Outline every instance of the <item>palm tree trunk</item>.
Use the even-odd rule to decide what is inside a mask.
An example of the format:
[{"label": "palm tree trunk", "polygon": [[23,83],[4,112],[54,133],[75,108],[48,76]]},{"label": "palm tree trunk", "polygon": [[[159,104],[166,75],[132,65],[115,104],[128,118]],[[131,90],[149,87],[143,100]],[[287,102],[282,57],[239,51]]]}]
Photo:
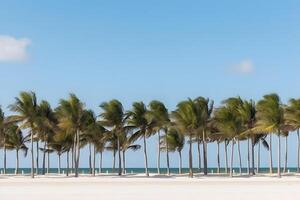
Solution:
[{"label": "palm tree trunk", "polygon": [[4,142],[3,153],[3,173],[6,174],[6,161],[7,163],[6,155],[7,151],[6,150],[5,140]]},{"label": "palm tree trunk", "polygon": [[126,166],[125,162],[126,160],[125,155],[126,157],[125,152],[126,154],[125,150],[122,150],[122,157],[123,161],[122,159],[123,164],[122,168],[123,166],[122,170],[122,174],[126,174]]},{"label": "palm tree trunk", "polygon": [[46,142],[44,142],[44,148],[42,149],[44,149],[43,153],[42,168],[42,174],[45,175],[45,169],[46,155]]},{"label": "palm tree trunk", "polygon": [[115,162],[116,158],[115,160],[116,156],[116,152],[114,148],[113,153],[113,162],[112,173],[115,173]]},{"label": "palm tree trunk", "polygon": [[225,169],[226,173],[230,172],[228,170],[228,159],[227,150],[227,146],[226,141],[228,140],[225,140],[224,143],[224,147],[225,161]]},{"label": "palm tree trunk", "polygon": [[49,173],[50,165],[50,154],[51,153],[47,152],[47,173]]},{"label": "palm tree trunk", "polygon": [[182,158],[181,151],[178,151],[179,155],[179,174],[182,174]]},{"label": "palm tree trunk", "polygon": [[96,167],[95,168],[96,163],[96,148],[97,147],[93,146],[93,168],[92,172],[93,170],[93,176],[95,176],[96,171],[95,173]]},{"label": "palm tree trunk", "polygon": [[118,166],[119,164],[118,169],[118,175],[121,176],[122,174],[122,168],[121,164],[122,166],[121,159],[121,149],[120,142],[120,138],[119,136],[117,140],[118,154]]},{"label": "palm tree trunk", "polygon": [[219,175],[220,171],[220,146],[219,148],[220,144],[219,146],[219,141],[217,141],[217,172]]},{"label": "palm tree trunk", "polygon": [[58,174],[62,173],[61,172],[61,155],[62,154],[58,153]]},{"label": "palm tree trunk", "polygon": [[36,174],[39,174],[39,143],[40,142],[36,141]]},{"label": "palm tree trunk", "polygon": [[192,136],[190,133],[189,138],[189,177],[192,178],[193,178],[193,168],[192,153]]},{"label": "palm tree trunk", "polygon": [[70,154],[69,156],[70,150],[68,150],[67,153],[67,163],[66,176],[69,176],[69,158]]},{"label": "palm tree trunk", "polygon": [[157,163],[157,173],[160,174],[160,131],[158,131],[158,148]]},{"label": "palm tree trunk", "polygon": [[166,134],[166,149],[167,163],[167,175],[170,175],[170,168],[169,155],[169,151],[167,137],[167,132]]},{"label": "palm tree trunk", "polygon": [[287,169],[288,155],[288,136],[286,136],[285,139],[285,157],[284,168],[283,172],[286,173]]},{"label": "palm tree trunk", "polygon": [[250,174],[250,140],[251,139],[247,138],[247,172],[249,176]]},{"label": "palm tree trunk", "polygon": [[234,139],[232,139],[231,144],[231,150],[230,165],[230,176],[233,177],[233,160],[234,146]]},{"label": "palm tree trunk", "polygon": [[88,146],[89,148],[89,173],[92,174],[92,155],[91,144],[90,142]]},{"label": "palm tree trunk", "polygon": [[258,143],[257,156],[257,173],[259,173],[260,165],[260,140]]},{"label": "palm tree trunk", "polygon": [[15,174],[18,174],[19,168],[19,149],[16,149],[16,163]]},{"label": "palm tree trunk", "polygon": [[299,174],[300,170],[300,140],[299,129],[297,129],[297,137],[298,141],[297,156],[297,171]]},{"label": "palm tree trunk", "polygon": [[278,131],[278,163],[277,172],[279,179],[281,176],[281,144],[280,131]]},{"label": "palm tree trunk", "polygon": [[255,175],[255,169],[254,171],[255,166],[254,147],[255,143],[254,145],[254,139],[255,138],[251,137],[251,156],[252,154],[251,159],[251,164],[252,162],[251,170],[251,174],[254,175]]},{"label": "palm tree trunk", "polygon": [[[31,178],[34,178],[34,152],[33,137],[33,132],[31,129]],[[33,127],[33,126],[34,125],[30,126]]]},{"label": "palm tree trunk", "polygon": [[148,164],[147,149],[146,138],[145,133],[143,138],[144,148],[144,156],[145,164],[144,162],[145,166],[145,174],[148,178],[149,174],[148,169]]},{"label": "palm tree trunk", "polygon": [[201,174],[201,155],[200,144],[200,140],[201,139],[197,138],[197,143],[198,157],[198,165],[199,171]]},{"label": "palm tree trunk", "polygon": [[206,135],[206,131],[207,130],[203,129],[203,141],[202,139],[203,143],[203,162],[204,168],[203,172],[204,170],[204,175],[207,175],[208,171],[207,166],[207,148]]},{"label": "palm tree trunk", "polygon": [[241,155],[240,146],[240,142],[241,141],[237,140],[238,146],[238,150],[239,164],[239,172],[241,176],[242,174],[242,164]]},{"label": "palm tree trunk", "polygon": [[272,154],[272,134],[269,134],[269,160],[270,164],[269,162],[270,167],[269,171],[272,175],[273,171],[273,167]]},{"label": "palm tree trunk", "polygon": [[102,165],[103,155],[102,154],[104,153],[100,152],[99,165],[99,171],[100,175],[102,172]]},{"label": "palm tree trunk", "polygon": [[74,145],[72,145],[71,150],[71,173],[73,173],[74,165]]},{"label": "palm tree trunk", "polygon": [[75,151],[76,155],[75,170],[75,177],[78,177],[79,173],[79,166],[80,150],[80,140],[79,136],[80,138],[79,133],[80,135],[79,130],[77,130],[76,133],[76,149]]}]

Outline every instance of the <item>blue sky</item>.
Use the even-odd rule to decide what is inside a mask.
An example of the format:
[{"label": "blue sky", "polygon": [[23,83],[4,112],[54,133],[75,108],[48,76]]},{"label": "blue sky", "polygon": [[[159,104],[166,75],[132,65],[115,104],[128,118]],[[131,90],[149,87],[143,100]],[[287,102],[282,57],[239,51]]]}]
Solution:
[{"label": "blue sky", "polygon": [[[163,100],[170,110],[174,109],[178,101],[191,97],[202,96],[214,99],[217,105],[226,97],[239,95],[257,100],[265,93],[276,92],[280,94],[284,102],[291,97],[300,97],[299,81],[300,65],[300,2],[290,0],[284,1],[274,0],[258,1],[178,1],[174,0],[130,1],[54,1],[0,1],[0,67],[1,71],[0,86],[0,103],[5,109],[22,90],[34,90],[40,99],[48,99],[54,107],[59,99],[67,97],[69,92],[75,92],[89,107],[99,114],[100,110],[98,106],[101,102],[116,98],[122,101],[126,109],[130,108],[132,102],[141,100],[147,103],[153,99]],[[142,152],[134,153],[128,152],[128,166],[143,166]],[[215,145],[209,145],[209,166],[215,165]],[[154,167],[156,163],[156,148],[150,148],[150,165]],[[294,137],[290,137],[290,155],[295,157]],[[15,45],[16,51],[2,53],[5,45]],[[105,165],[111,166],[111,154],[106,152]],[[173,155],[172,165],[177,166],[177,156]],[[149,148],[156,144],[153,137],[149,142]],[[29,159],[21,160],[25,167],[29,165]],[[86,153],[83,153],[82,164],[86,165]],[[10,166],[14,166],[14,159],[9,159]],[[289,164],[295,165],[295,158]],[[56,160],[53,155],[53,166]],[[262,163],[267,166],[267,160]]]}]

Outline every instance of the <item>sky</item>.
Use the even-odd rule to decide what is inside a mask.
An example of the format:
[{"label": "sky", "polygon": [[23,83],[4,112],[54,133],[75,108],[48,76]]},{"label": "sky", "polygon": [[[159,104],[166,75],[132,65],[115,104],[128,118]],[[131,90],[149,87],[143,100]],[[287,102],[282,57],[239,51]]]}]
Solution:
[{"label": "sky", "polygon": [[[264,0],[241,1],[237,0],[219,1],[203,1],[154,0],[144,1],[135,0],[89,1],[63,1],[59,0],[47,1],[2,0],[0,4],[0,103],[7,114],[11,114],[7,107],[21,91],[35,91],[39,100],[47,99],[54,108],[61,98],[67,98],[70,92],[75,93],[90,108],[100,114],[100,103],[116,98],[122,101],[125,109],[130,109],[133,101],[143,101],[147,104],[154,99],[163,101],[170,111],[176,108],[176,103],[189,97],[203,96],[213,99],[217,107],[227,97],[239,95],[244,98],[258,100],[265,94],[273,92],[279,93],[284,104],[292,97],[300,97],[299,77],[300,69],[300,2],[295,0]],[[127,152],[127,167],[143,167],[143,152]],[[156,136],[148,140],[149,164],[152,168],[156,166],[156,140]],[[290,166],[295,166],[296,158],[295,134],[291,133],[289,140]],[[209,166],[216,166],[216,147],[211,143],[208,148]],[[111,152],[106,152],[104,158],[104,166],[111,167]],[[84,148],[81,160],[81,166],[87,166],[87,152]],[[171,155],[171,165],[177,167],[178,159],[176,154]],[[263,151],[262,166],[268,166],[267,153]],[[14,167],[14,152],[10,152],[9,166]],[[30,166],[29,157],[21,161],[21,166]],[[184,149],[184,162],[187,166],[187,149]],[[56,156],[52,155],[52,166],[56,167]],[[246,150],[243,145],[243,160],[246,161]],[[163,155],[163,167],[165,164]]]}]

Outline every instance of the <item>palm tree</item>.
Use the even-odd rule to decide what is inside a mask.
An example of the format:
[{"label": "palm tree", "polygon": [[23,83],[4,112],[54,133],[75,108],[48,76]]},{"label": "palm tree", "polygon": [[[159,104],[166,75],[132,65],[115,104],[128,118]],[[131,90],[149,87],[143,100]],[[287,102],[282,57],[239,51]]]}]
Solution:
[{"label": "palm tree", "polygon": [[[89,158],[90,168],[90,172],[94,177],[95,175],[95,165],[96,153],[97,149],[100,150],[99,148],[101,145],[104,149],[103,140],[104,134],[106,131],[106,130],[103,126],[102,127],[98,121],[97,123],[97,118],[93,111],[91,110],[90,109],[87,113],[87,118],[86,127],[83,133],[83,140],[84,140],[88,143],[89,147],[89,151],[90,153]],[[93,144],[93,157],[92,154],[91,147]],[[92,156],[93,158],[93,163],[92,160]],[[97,145],[98,147],[98,148],[96,147]]]},{"label": "palm tree", "polygon": [[111,133],[116,136],[117,142],[117,146],[119,165],[118,175],[122,175],[121,160],[121,145],[120,140],[123,133],[124,135],[124,128],[126,124],[126,121],[127,117],[124,112],[123,106],[122,105],[119,101],[114,99],[108,102],[105,102],[100,105],[100,107],[103,111],[100,115],[102,119],[101,120],[101,125],[108,127],[111,129]]},{"label": "palm tree", "polygon": [[99,157],[99,171],[100,175],[102,173],[103,157],[103,153],[105,149],[106,142],[104,138],[104,134],[103,133],[102,137],[98,138],[97,140],[95,139],[96,142],[95,143],[96,152],[100,154]]},{"label": "palm tree", "polygon": [[[160,173],[160,152],[161,148],[160,145],[161,141],[161,137],[160,132],[163,131],[167,134],[167,127],[168,127],[170,123],[169,114],[167,109],[163,103],[159,101],[155,100],[152,100],[149,105],[149,109],[147,113],[147,118],[150,125],[151,123],[152,128],[151,129],[158,134],[158,145],[157,164],[157,171],[159,175]],[[167,166],[168,174],[170,173],[169,166],[169,161],[168,146],[166,150],[167,154]]]},{"label": "palm tree", "polygon": [[72,133],[74,136],[74,145],[73,143],[74,149],[75,177],[78,177],[79,171],[78,172],[79,166],[80,150],[81,144],[80,146],[81,135],[84,130],[86,126],[87,110],[86,112],[85,107],[83,103],[77,98],[75,94],[70,94],[69,99],[65,100],[66,99],[61,99],[59,103],[59,107],[56,110],[56,111],[58,118],[59,123],[58,125],[61,129],[66,131],[68,133]]},{"label": "palm tree", "polygon": [[213,109],[214,102],[210,100],[203,97],[199,97],[194,100],[197,105],[196,107],[198,110],[197,112],[200,116],[202,133],[203,151],[203,157],[204,171],[204,175],[207,175],[208,171],[207,166],[207,139],[208,141],[207,133],[208,125],[211,119],[211,116]]},{"label": "palm tree", "polygon": [[[173,151],[172,152],[176,151],[178,152],[179,160],[179,174],[182,174],[182,153],[181,153],[185,143],[185,139],[183,134],[182,134],[174,127],[170,127],[168,130],[168,134],[164,136],[162,141],[163,141],[162,149],[166,149],[166,146],[168,145],[169,151]],[[169,143],[167,144],[165,143]]]},{"label": "palm tree", "polygon": [[24,151],[25,157],[26,157],[28,149],[25,144],[28,140],[28,138],[24,138],[22,132],[17,125],[13,124],[11,124],[7,127],[6,134],[6,141],[5,145],[8,150],[15,150],[16,152],[16,161],[15,174],[18,174],[19,172],[19,152],[20,150]]},{"label": "palm tree", "polygon": [[20,92],[20,97],[16,97],[15,99],[15,103],[10,105],[9,107],[11,111],[16,112],[19,114],[10,117],[10,121],[21,122],[20,129],[24,129],[28,128],[30,130],[31,150],[31,177],[34,178],[34,151],[33,147],[34,135],[35,124],[38,116],[38,107],[37,100],[36,96],[34,92]]},{"label": "palm tree", "polygon": [[[55,114],[50,105],[47,101],[43,100],[38,106],[38,116],[36,122],[36,131],[38,134],[37,138],[38,137],[44,144],[44,145],[43,149],[47,149],[47,148],[49,141],[51,141],[55,131],[56,128],[57,130],[57,120]],[[44,176],[45,172],[46,156],[47,151],[43,151],[42,169],[42,173]]]},{"label": "palm tree", "polygon": [[123,134],[120,140],[121,145],[122,157],[123,166],[122,171],[123,174],[126,174],[126,151],[129,150],[137,151],[138,150],[141,148],[141,145],[135,144],[133,144],[133,141],[132,141],[130,136],[128,136],[128,130],[125,130],[125,134]]},{"label": "palm tree", "polygon": [[231,99],[228,99],[223,102],[224,105],[216,110],[214,114],[215,118],[214,119],[218,129],[220,133],[224,135],[223,137],[227,138],[227,140],[231,141],[231,147],[230,166],[230,176],[233,176],[233,159],[234,145],[238,138],[242,130],[242,121],[241,119],[236,113],[233,109],[231,102],[229,100]]},{"label": "palm tree", "polygon": [[278,95],[273,93],[274,94],[269,94],[264,96],[262,100],[260,100],[257,104],[257,117],[256,130],[261,132],[270,133],[270,144],[269,142],[270,148],[270,173],[272,173],[272,169],[271,144],[271,133],[276,133],[278,136],[278,164],[277,171],[278,177],[281,177],[281,144],[280,138],[281,132],[285,125],[284,122],[284,109],[282,104]]},{"label": "palm tree", "polygon": [[136,132],[131,136],[130,141],[134,141],[141,137],[143,138],[144,156],[144,160],[145,172],[146,176],[149,176],[148,165],[147,147],[146,138],[148,138],[152,133],[147,118],[147,109],[144,103],[142,102],[135,102],[131,111],[128,112],[129,119],[128,120],[128,124],[136,128]]},{"label": "palm tree", "polygon": [[1,144],[2,142],[1,146],[3,147],[3,171],[5,175],[6,173],[6,129],[5,131],[6,127],[6,123],[5,121],[6,121],[4,113],[2,110],[1,106],[0,109],[0,139],[2,139]]},{"label": "palm tree", "polygon": [[117,138],[116,134],[115,134],[111,131],[107,131],[105,134],[103,139],[105,140],[107,144],[104,147],[105,150],[113,152],[112,153],[112,173],[115,173],[115,168],[116,156],[117,150],[118,152]]},{"label": "palm tree", "polygon": [[[248,151],[248,157],[247,161],[248,165],[248,173],[249,173],[253,175],[255,174],[254,169],[254,155],[255,137],[257,137],[257,133],[253,132],[252,130],[254,127],[256,120],[256,106],[254,101],[253,100],[247,101],[248,100],[243,100],[239,97],[235,98],[231,98],[226,101],[231,101],[232,105],[232,107],[237,115],[241,118],[244,127],[244,131],[241,135],[241,139],[247,139],[244,137],[247,137]],[[251,160],[252,166],[250,171],[250,143],[249,138],[251,138],[251,146],[252,162]]]},{"label": "palm tree", "polygon": [[200,110],[194,100],[188,99],[188,100],[180,102],[181,103],[177,104],[177,108],[176,110],[172,112],[172,117],[174,121],[176,127],[179,131],[187,136],[189,140],[188,139],[189,147],[189,177],[193,178],[193,166],[192,149],[192,145],[193,137],[198,130],[200,129],[201,125],[201,117],[197,111],[199,111]]},{"label": "palm tree", "polygon": [[[73,137],[72,135],[67,133],[68,132],[61,131],[60,132],[56,132],[56,133],[54,136],[51,141],[50,140],[48,146],[49,148],[45,151],[49,151],[51,152],[55,151],[57,153],[58,159],[58,174],[62,173],[61,172],[61,155],[65,152],[69,152],[73,144]],[[68,175],[68,169],[69,163],[67,163],[67,177]]]},{"label": "palm tree", "polygon": [[300,99],[295,99],[293,98],[289,100],[289,103],[287,107],[286,105],[285,113],[286,123],[292,127],[292,130],[296,130],[297,132],[297,171],[299,174],[300,170],[300,137],[299,133],[300,125]]}]

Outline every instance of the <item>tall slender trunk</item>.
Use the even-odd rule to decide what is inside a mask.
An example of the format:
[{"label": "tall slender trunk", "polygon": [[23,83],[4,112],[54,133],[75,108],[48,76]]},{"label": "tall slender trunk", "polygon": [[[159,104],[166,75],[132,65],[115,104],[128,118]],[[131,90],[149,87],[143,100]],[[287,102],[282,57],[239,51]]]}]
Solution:
[{"label": "tall slender trunk", "polygon": [[189,177],[192,178],[193,178],[193,168],[192,153],[192,136],[190,133],[189,138]]},{"label": "tall slender trunk", "polygon": [[120,138],[119,135],[117,140],[118,152],[118,175],[121,176],[122,174],[122,167],[121,164],[122,166],[121,159],[121,149],[120,142]]},{"label": "tall slender trunk", "polygon": [[39,141],[36,141],[36,174],[39,174]]},{"label": "tall slender trunk", "polygon": [[203,162],[204,168],[203,166],[204,170],[203,168],[204,175],[207,175],[208,171],[207,166],[207,148],[206,135],[206,131],[204,127],[203,132],[203,141],[202,139],[203,145]]},{"label": "tall slender trunk", "polygon": [[16,149],[16,161],[15,174],[18,174],[19,172],[19,149]]},{"label": "tall slender trunk", "polygon": [[197,140],[197,144],[198,156],[198,165],[199,171],[201,174],[201,155],[200,144],[200,140],[198,136]]},{"label": "tall slender trunk", "polygon": [[257,156],[257,173],[259,173],[260,167],[260,140],[258,143]]},{"label": "tall slender trunk", "polygon": [[51,153],[47,152],[47,173],[49,173],[50,165],[50,154]]},{"label": "tall slender trunk", "polygon": [[273,167],[272,152],[272,134],[269,134],[269,171],[272,175],[273,171]]},{"label": "tall slender trunk", "polygon": [[231,149],[230,164],[230,176],[233,177],[233,160],[234,146],[234,139],[232,139],[231,144]]},{"label": "tall slender trunk", "polygon": [[70,155],[68,154],[70,154],[70,150],[68,150],[67,153],[67,163],[66,176],[69,176],[69,159]]},{"label": "tall slender trunk", "polygon": [[89,148],[89,173],[92,174],[92,155],[91,144],[90,142],[88,146]]},{"label": "tall slender trunk", "polygon": [[146,137],[145,133],[143,137],[144,149],[144,158],[145,164],[144,162],[145,166],[145,174],[148,178],[149,175],[148,168],[148,163],[147,150]]},{"label": "tall slender trunk", "polygon": [[112,173],[115,173],[115,167],[116,155],[116,151],[114,148],[113,153],[113,160]]},{"label": "tall slender trunk", "polygon": [[169,150],[167,136],[167,131],[166,133],[166,150],[167,164],[167,175],[170,175],[170,169],[169,154]]},{"label": "tall slender trunk", "polygon": [[240,140],[237,140],[238,146],[238,150],[239,164],[239,172],[241,176],[242,173],[242,162],[241,157],[240,144]]},{"label": "tall slender trunk", "polygon": [[74,144],[71,149],[71,173],[73,173],[74,165]]},{"label": "tall slender trunk", "polygon": [[76,132],[76,149],[75,153],[76,151],[76,155],[75,170],[75,177],[78,177],[79,173],[79,166],[80,150],[80,132],[78,129]]},{"label": "tall slender trunk", "polygon": [[125,158],[126,154],[125,156],[126,152],[125,150],[122,150],[122,160],[123,158],[122,162],[123,162],[122,174],[126,174],[126,156]]},{"label": "tall slender trunk", "polygon": [[255,169],[254,171],[255,166],[255,162],[254,147],[255,144],[254,143],[254,139],[252,136],[251,141],[251,156],[252,154],[251,159],[251,164],[252,162],[251,170],[251,174],[254,175],[255,175]]},{"label": "tall slender trunk", "polygon": [[277,172],[279,179],[281,176],[281,142],[280,131],[278,131],[278,163]]},{"label": "tall slender trunk", "polygon": [[6,147],[5,142],[5,140],[4,142],[3,155],[3,173],[6,174],[6,166],[7,158],[6,160],[7,155],[6,157],[7,153]]},{"label": "tall slender trunk", "polygon": [[94,144],[93,146],[93,171],[92,169],[93,173],[93,176],[95,176],[96,172],[95,173],[96,169],[96,165],[95,167],[96,163],[96,148]]},{"label": "tall slender trunk", "polygon": [[226,173],[229,173],[228,168],[228,162],[227,147],[227,143],[226,145],[227,140],[225,140],[224,143],[224,147],[225,161],[225,169]]},{"label": "tall slender trunk", "polygon": [[283,172],[286,173],[287,169],[288,155],[288,136],[286,136],[285,139],[285,155],[284,168]]},{"label": "tall slender trunk", "polygon": [[61,154],[59,151],[58,156],[58,174],[62,173],[61,172]]},{"label": "tall slender trunk", "polygon": [[45,170],[46,156],[46,146],[47,142],[45,140],[44,144],[43,159],[42,164],[42,169],[43,167],[42,171],[42,174],[45,175]]},{"label": "tall slender trunk", "polygon": [[102,171],[102,163],[103,155],[101,154],[103,154],[101,150],[100,154],[99,163],[99,172],[101,175]]},{"label": "tall slender trunk", "polygon": [[160,152],[161,154],[160,147],[160,131],[158,131],[158,147],[157,162],[157,173],[160,174]]},{"label": "tall slender trunk", "polygon": [[[31,129],[31,178],[34,178],[34,152],[33,137],[33,132]],[[30,126],[33,127],[33,126],[34,125]]]},{"label": "tall slender trunk", "polygon": [[73,165],[74,169],[73,167],[75,176],[76,178],[76,172],[77,174],[76,169],[76,159],[77,155],[76,157],[77,146],[76,148],[77,140],[77,131],[74,136],[74,142],[73,147],[74,149],[73,156],[72,160],[73,158],[73,162],[74,164]]},{"label": "tall slender trunk", "polygon": [[220,171],[220,146],[219,148],[220,144],[219,146],[219,141],[217,141],[217,172],[219,175]]},{"label": "tall slender trunk", "polygon": [[247,138],[247,172],[249,176],[250,174],[250,138]]},{"label": "tall slender trunk", "polygon": [[297,138],[298,142],[297,153],[297,171],[299,174],[300,170],[300,140],[299,129],[297,129]]},{"label": "tall slender trunk", "polygon": [[179,174],[182,174],[182,156],[181,151],[182,150],[178,151],[179,155]]}]

